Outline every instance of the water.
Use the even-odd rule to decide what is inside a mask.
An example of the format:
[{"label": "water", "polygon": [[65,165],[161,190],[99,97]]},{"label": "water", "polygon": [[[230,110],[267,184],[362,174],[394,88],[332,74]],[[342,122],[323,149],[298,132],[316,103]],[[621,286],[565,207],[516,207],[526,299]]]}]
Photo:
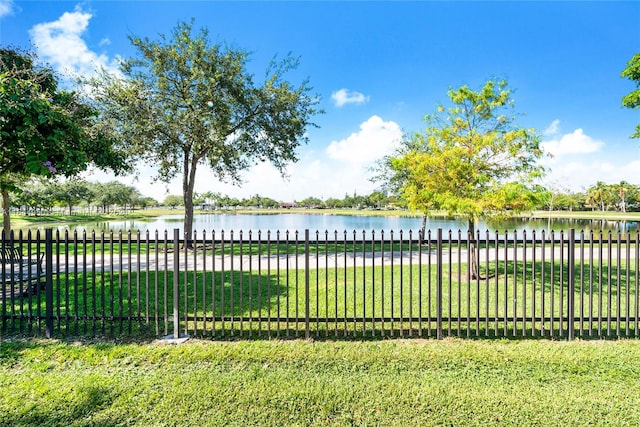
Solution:
[{"label": "water", "polygon": [[[345,230],[352,234],[354,230],[358,232],[358,237],[362,236],[362,231],[366,231],[369,237],[372,230],[378,234],[383,230],[387,233],[391,231],[418,232],[423,220],[418,217],[355,216],[347,215],[285,213],[271,214],[221,214],[197,214],[194,218],[194,230],[219,233],[224,230],[226,234],[232,230],[236,233],[242,230],[245,234],[250,230],[255,233],[259,230],[266,235],[266,231],[277,232],[303,233],[308,228],[313,234],[317,230],[321,232],[321,238],[327,230],[332,236],[335,230],[342,234]],[[640,223],[636,221],[615,221],[560,219],[549,220],[545,219],[511,219],[503,221],[480,222],[476,229],[483,233],[487,230],[493,232],[518,231],[567,230],[571,228],[587,231],[633,231],[640,230]],[[57,227],[58,230],[97,232],[106,231],[131,231],[151,232],[177,229],[183,230],[183,214],[161,216],[146,220],[142,219],[102,222],[65,224]],[[462,219],[428,218],[427,229],[434,230],[438,229],[467,232],[467,221]],[[44,229],[47,225],[39,224],[28,229]]]}]

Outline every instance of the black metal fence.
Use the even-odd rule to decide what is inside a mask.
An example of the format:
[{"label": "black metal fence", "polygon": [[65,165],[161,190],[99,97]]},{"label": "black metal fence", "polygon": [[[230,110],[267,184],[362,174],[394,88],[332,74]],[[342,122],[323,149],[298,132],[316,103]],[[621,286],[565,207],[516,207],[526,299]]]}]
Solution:
[{"label": "black metal fence", "polygon": [[319,339],[405,337],[539,337],[559,339],[639,337],[639,285],[640,233],[549,232],[468,233],[437,230],[423,235],[411,232],[283,232],[205,232],[184,237],[178,231],[158,233],[65,234],[48,232],[2,236],[0,331],[4,336],[19,334],[51,336],[143,336],[186,335],[224,339],[235,338],[295,337]]}]

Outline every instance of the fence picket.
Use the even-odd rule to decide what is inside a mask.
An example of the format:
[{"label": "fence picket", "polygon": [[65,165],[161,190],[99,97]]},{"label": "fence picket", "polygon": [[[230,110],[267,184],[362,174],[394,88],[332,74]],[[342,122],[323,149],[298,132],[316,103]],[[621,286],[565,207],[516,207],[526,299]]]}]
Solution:
[{"label": "fence picket", "polygon": [[[640,320],[640,232],[576,234],[574,230],[558,233],[514,232],[475,234],[439,230],[416,237],[411,231],[368,233],[356,231],[293,234],[250,233],[200,232],[189,236],[165,232],[163,237],[129,233],[89,234],[45,231],[44,242],[37,233],[3,235],[2,245],[17,246],[25,258],[44,257],[43,295],[38,294],[39,279],[23,265],[3,263],[1,270],[4,286],[0,308],[1,333],[54,336],[94,334],[129,335],[142,333],[225,337],[302,335],[306,338],[407,336],[526,337],[637,337]],[[7,278],[22,274],[25,280],[14,283]],[[477,262],[477,274],[472,274],[472,263]]]}]

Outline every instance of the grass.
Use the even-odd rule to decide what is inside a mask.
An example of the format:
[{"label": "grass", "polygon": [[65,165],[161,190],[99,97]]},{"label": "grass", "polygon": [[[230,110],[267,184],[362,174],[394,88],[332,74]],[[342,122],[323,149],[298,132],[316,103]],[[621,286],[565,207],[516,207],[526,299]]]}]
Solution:
[{"label": "grass", "polygon": [[104,426],[133,425],[184,426],[345,426],[350,425],[419,426],[628,425],[636,425],[640,415],[640,341],[558,343],[546,341],[467,341],[403,340],[371,342],[244,341],[227,343],[193,340],[177,347],[150,342],[116,343],[112,342],[6,341],[0,344],[0,426]]},{"label": "grass", "polygon": [[[351,337],[368,338],[404,334],[434,336],[437,309],[436,266],[398,266],[352,267],[339,260],[336,267],[309,271],[309,312],[311,333],[318,338]],[[446,335],[465,336],[530,336],[564,336],[566,332],[566,310],[568,295],[565,282],[569,271],[558,262],[515,263],[511,261],[481,266],[485,280],[468,280],[466,263],[443,265],[442,310]],[[306,303],[305,270],[286,270],[285,265],[272,263],[267,271],[263,263],[261,272],[226,265],[224,273],[217,265],[217,271],[180,272],[178,276],[182,325],[191,335],[208,337],[297,336],[304,335]],[[58,335],[113,335],[137,336],[166,334],[172,331],[173,271],[126,272],[97,272],[89,274],[60,274],[54,281],[53,295]],[[576,323],[583,314],[582,324],[575,326],[590,335],[620,336],[638,334],[638,292],[636,264],[621,261],[617,264],[577,265],[574,295]],[[31,333],[31,327],[41,328],[36,319],[29,321],[29,315],[44,313],[44,298],[41,293],[26,299],[10,299],[0,302],[2,313],[23,318],[2,320],[1,330]],[[524,312],[530,318],[526,322],[521,319]],[[535,311],[537,321],[529,320]]]},{"label": "grass", "polygon": [[522,215],[523,218],[538,218],[545,219],[549,218],[566,219],[606,220],[610,220],[614,221],[621,220],[640,220],[640,212],[628,212],[606,211],[605,212],[599,211],[546,211],[541,210]]},{"label": "grass", "polygon": [[91,222],[95,221],[100,222],[104,221],[128,219],[136,219],[153,218],[162,215],[166,215],[179,213],[183,213],[183,210],[178,211],[169,209],[139,209],[132,211],[128,211],[124,213],[75,213],[71,215],[61,213],[38,215],[11,214],[12,225],[17,226],[30,224],[47,223],[58,224],[80,222]]},{"label": "grass", "polygon": [[[126,425],[191,426],[350,425],[419,426],[636,425],[640,415],[640,340],[558,342],[546,340],[401,340],[333,341],[333,326],[312,323],[313,331],[328,339],[314,341],[245,340],[221,342],[194,339],[181,346],[169,346],[143,338],[155,334],[156,313],[161,333],[171,299],[172,272],[129,274],[125,271],[85,276],[59,275],[53,295],[61,304],[58,325],[70,341],[26,339],[9,336],[4,328],[0,350],[0,426],[109,426]],[[527,266],[504,263],[489,266],[493,278],[482,282],[466,281],[466,265],[444,265],[444,311],[462,319],[459,327],[455,321],[446,329],[454,334],[484,328],[484,323],[466,325],[467,300],[484,315],[496,305],[508,322],[509,335],[518,329],[509,319],[543,295],[548,310],[552,295],[558,305],[561,264],[527,262]],[[419,280],[433,279],[435,271],[426,271],[421,278],[416,270],[340,267],[310,271],[312,315],[392,316],[389,298],[393,291],[395,308],[406,313],[435,306],[417,286]],[[228,318],[230,314],[263,337],[275,336],[265,323],[248,325],[250,319],[281,310],[304,310],[303,302],[284,299],[302,290],[303,271],[275,274],[275,272],[180,273],[181,289],[186,289],[188,311]],[[591,272],[578,265],[577,273],[594,274],[594,308],[602,301],[613,324],[594,325],[599,329],[615,328],[618,309],[637,311],[636,268],[621,261],[614,266],[602,261]],[[91,313],[106,313],[107,317],[134,316],[156,298],[148,327],[121,321],[92,320]],[[34,313],[43,308],[41,296],[1,303],[3,313]],[[127,336],[129,341],[73,339],[101,334]],[[228,320],[213,326],[217,337],[240,338],[224,334],[232,324]],[[225,253],[265,253],[257,247],[217,249]],[[204,336],[204,317],[187,325]],[[359,339],[363,337],[355,329],[365,325],[354,321],[347,330]],[[585,288],[576,286],[575,300],[588,299]],[[29,321],[8,320],[29,334]],[[408,326],[397,321],[394,330]],[[387,304],[382,312],[382,291]],[[500,294],[485,293],[498,287]],[[540,281],[543,271],[548,280]]]}]

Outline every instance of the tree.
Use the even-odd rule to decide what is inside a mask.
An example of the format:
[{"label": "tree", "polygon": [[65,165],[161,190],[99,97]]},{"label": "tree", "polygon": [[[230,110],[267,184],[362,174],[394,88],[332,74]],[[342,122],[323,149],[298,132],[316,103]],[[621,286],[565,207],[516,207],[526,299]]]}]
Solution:
[{"label": "tree", "polygon": [[92,190],[87,182],[77,179],[71,179],[56,185],[53,189],[53,195],[54,199],[65,204],[69,209],[69,216],[71,216],[73,206],[84,200],[91,199],[95,196]]},{"label": "tree", "polygon": [[[535,130],[516,127],[514,116],[509,115],[514,103],[506,81],[488,80],[478,92],[465,85],[448,93],[451,103],[451,107],[438,106],[436,113],[425,117],[427,127],[423,133],[416,133],[406,140],[397,153],[384,159],[382,164],[387,172],[386,184],[388,188],[394,188],[406,201],[409,207],[427,214],[430,210],[443,210],[449,214],[467,218],[471,252],[475,251],[475,224],[479,219],[494,216],[508,216],[515,212],[530,209],[535,205],[540,187],[533,185],[535,178],[544,173],[538,162],[543,153],[539,145],[540,139]],[[478,277],[476,257],[472,256],[471,276]]]},{"label": "tree", "polygon": [[307,208],[315,208],[322,207],[325,205],[324,204],[321,199],[320,199],[316,197],[308,197],[304,199],[295,203],[299,206],[301,206]]},{"label": "tree", "polygon": [[585,195],[580,193],[559,193],[556,196],[555,206],[560,210],[566,210],[570,211],[579,210],[584,207]]},{"label": "tree", "polygon": [[375,191],[369,195],[368,198],[368,206],[374,207],[379,209],[383,207],[387,204],[388,200],[388,199],[387,195],[383,192],[379,191]]},{"label": "tree", "polygon": [[325,206],[329,208],[339,208],[343,207],[343,202],[341,199],[333,198],[327,198],[329,199],[325,200]]},{"label": "tree", "polygon": [[182,197],[178,195],[167,195],[164,201],[164,205],[173,209],[174,209],[179,206],[182,206],[184,201]]},{"label": "tree", "polygon": [[265,81],[257,86],[247,69],[248,55],[245,51],[209,42],[207,29],[202,29],[195,37],[192,33],[192,23],[178,23],[173,31],[171,40],[161,34],[159,41],[131,37],[130,41],[138,49],[139,57],[122,62],[122,73],[128,78],[122,79],[104,73],[101,79],[93,81],[96,98],[105,118],[109,116],[110,126],[118,128],[124,140],[129,141],[134,154],[158,167],[158,179],[169,180],[178,174],[182,174],[183,194],[185,209],[184,230],[187,235],[192,233],[193,210],[193,194],[197,167],[204,164],[208,165],[218,178],[238,183],[242,172],[258,161],[269,161],[282,172],[288,163],[297,160],[296,148],[307,140],[305,133],[312,115],[318,112],[314,107],[319,101],[317,96],[312,96],[306,80],[296,87],[284,79],[284,75],[297,67],[298,61],[290,56],[281,61],[273,60],[265,72]]},{"label": "tree", "polygon": [[636,208],[640,199],[640,186],[636,185],[630,184],[624,181],[623,180],[620,184],[620,195],[622,199],[621,202],[621,206],[625,208],[625,210],[630,209],[632,210]]},{"label": "tree", "polygon": [[21,192],[21,183],[27,181],[30,176],[50,177],[54,175],[72,176],[84,170],[92,163],[101,168],[109,168],[118,173],[127,168],[124,156],[109,133],[96,127],[96,111],[84,102],[78,93],[59,89],[56,77],[50,69],[38,66],[33,55],[10,49],[0,49],[0,191],[2,195],[3,229],[8,233],[10,229],[10,191]]},{"label": "tree", "polygon": [[588,188],[587,192],[587,196],[586,203],[592,207],[594,211],[594,207],[598,207],[601,212],[606,211],[611,204],[615,203],[615,197],[614,192],[611,186],[602,181],[598,181],[597,183]]},{"label": "tree", "polygon": [[148,207],[158,206],[158,201],[151,197],[141,197],[137,199],[137,204],[140,208],[145,209]]},{"label": "tree", "polygon": [[[623,97],[622,99],[622,103],[624,107],[635,109],[640,108],[640,53],[636,53],[627,63],[627,67],[622,71],[621,76],[631,80],[636,84],[636,89]],[[640,123],[636,126],[635,133],[630,137],[635,138],[640,138]]]},{"label": "tree", "polygon": [[249,199],[244,199],[240,204],[246,207],[263,208],[276,208],[280,206],[279,202],[273,199],[267,197],[263,197],[258,194],[256,194]]},{"label": "tree", "polygon": [[617,184],[607,184],[601,181],[599,181],[587,189],[587,195],[585,203],[591,206],[593,211],[597,206],[603,212],[611,209],[612,207],[621,212],[626,212],[629,206],[634,206],[637,202],[640,191],[638,186],[622,181]]},{"label": "tree", "polygon": [[87,187],[89,191],[84,192],[82,199],[85,203],[90,214],[92,211],[92,202],[97,198],[100,184],[95,182],[87,182]]},{"label": "tree", "polygon": [[49,210],[54,206],[53,193],[50,185],[43,184],[42,179],[32,178],[25,185],[25,189],[11,193],[12,204],[19,208],[24,207],[24,212],[27,216],[32,213],[37,216],[44,210]]},{"label": "tree", "polygon": [[126,208],[139,193],[136,189],[117,181],[111,181],[109,182],[96,184],[97,188],[97,201],[102,207],[103,213],[109,213],[112,205],[120,206]]}]

